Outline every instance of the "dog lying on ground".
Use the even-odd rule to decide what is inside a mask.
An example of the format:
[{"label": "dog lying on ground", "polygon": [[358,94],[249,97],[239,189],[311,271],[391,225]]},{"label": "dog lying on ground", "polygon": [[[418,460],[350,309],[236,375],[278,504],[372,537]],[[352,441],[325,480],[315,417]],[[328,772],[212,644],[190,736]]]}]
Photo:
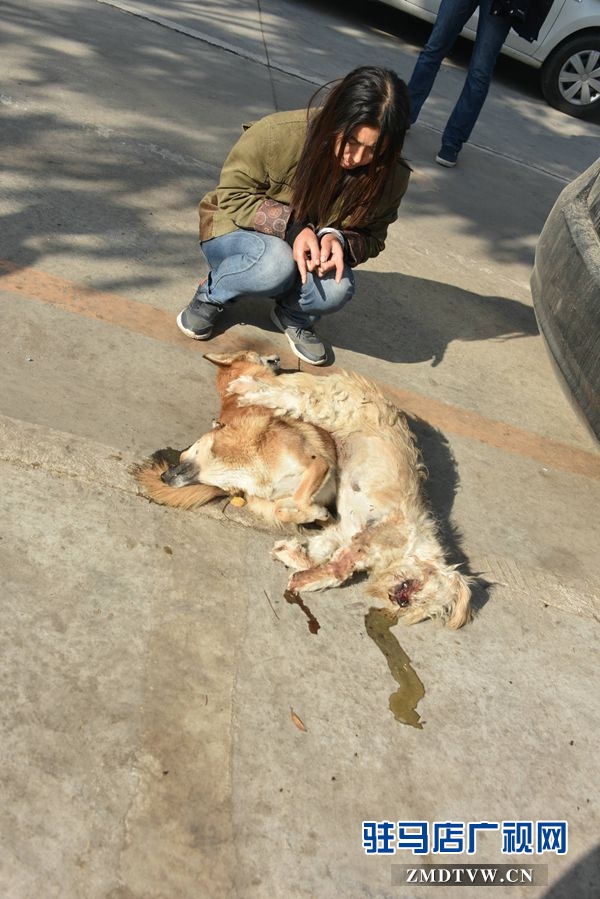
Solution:
[{"label": "dog lying on ground", "polygon": [[229,390],[236,393],[240,404],[258,404],[284,416],[291,416],[327,429],[336,441],[339,475],[337,499],[338,520],[304,542],[297,539],[279,541],[272,556],[294,570],[287,587],[293,591],[313,591],[341,585],[355,572],[365,571],[370,573],[368,592],[390,604],[407,624],[436,616],[455,629],[470,620],[470,580],[447,563],[423,494],[424,469],[404,415],[370,381],[350,372],[321,377],[302,372],[269,377],[261,369],[231,381]]},{"label": "dog lying on ground", "polygon": [[229,383],[242,376],[257,374],[275,379],[280,359],[276,356],[261,356],[252,350],[230,354],[208,354],[204,357],[217,366],[217,389],[221,399],[219,418],[208,432],[182,453],[178,464],[170,468],[164,456],[159,453],[147,464],[139,466],[135,473],[136,478],[152,499],[159,503],[186,508],[202,505],[217,497],[244,494],[249,510],[272,523],[304,523],[329,520],[328,508],[335,500],[337,471],[335,445],[331,436],[320,427],[295,419],[276,416],[271,410],[254,405],[240,408],[236,396],[228,393]]}]

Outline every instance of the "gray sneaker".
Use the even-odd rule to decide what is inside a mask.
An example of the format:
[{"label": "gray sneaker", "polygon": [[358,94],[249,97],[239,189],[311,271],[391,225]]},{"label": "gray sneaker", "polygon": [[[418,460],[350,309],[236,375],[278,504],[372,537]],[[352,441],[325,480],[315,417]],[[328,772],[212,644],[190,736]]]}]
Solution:
[{"label": "gray sneaker", "polygon": [[223,311],[223,307],[209,302],[199,297],[198,292],[188,306],[179,313],[176,320],[177,325],[184,334],[197,340],[206,340],[210,338],[216,318]]},{"label": "gray sneaker", "polygon": [[285,325],[285,311],[276,305],[271,311],[271,320],[286,336],[295,355],[302,360],[313,365],[322,365],[327,361],[326,347],[310,327],[301,327],[291,324]]},{"label": "gray sneaker", "polygon": [[458,152],[443,145],[434,160],[440,165],[447,168],[451,168],[456,166],[458,157]]}]

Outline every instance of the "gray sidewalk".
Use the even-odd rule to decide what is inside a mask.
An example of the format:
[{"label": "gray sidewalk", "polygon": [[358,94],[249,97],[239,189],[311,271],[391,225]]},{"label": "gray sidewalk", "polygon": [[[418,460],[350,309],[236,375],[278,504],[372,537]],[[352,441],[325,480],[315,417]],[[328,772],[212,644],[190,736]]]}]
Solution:
[{"label": "gray sidewalk", "polygon": [[[213,3],[126,6],[201,34],[208,42],[106,3],[37,2],[27,13],[4,6],[0,213],[4,214],[0,254],[0,468],[2,475],[0,550],[4,620],[0,674],[3,686],[0,892],[9,899],[221,899],[456,896],[457,887],[391,887],[391,865],[415,862],[411,852],[368,856],[362,847],[362,821],[569,821],[569,852],[532,857],[549,868],[549,887],[514,886],[504,892],[519,899],[567,899],[598,896],[598,667],[600,454],[560,391],[535,325],[528,285],[536,237],[560,188],[597,156],[599,128],[562,117],[530,94],[496,82],[462,166],[449,173],[432,164],[444,112],[462,73],[451,63],[422,125],[412,130],[406,150],[415,174],[384,254],[359,270],[357,300],[320,329],[334,344],[337,364],[374,378],[412,414],[429,470],[431,501],[445,532],[462,534],[456,553],[490,585],[477,588],[475,622],[455,634],[431,622],[373,639],[362,583],[304,597],[320,628],[313,634],[301,609],[284,601],[285,571],[268,558],[275,537],[223,502],[188,514],[160,507],[141,497],[129,469],[159,447],[185,447],[209,426],[218,406],[212,367],[201,358],[204,349],[274,348],[292,363],[263,303],[239,302],[211,344],[198,346],[175,330],[174,318],[204,271],[196,241],[196,202],[212,184],[241,122],[272,111],[274,89],[279,108],[303,106],[315,84],[374,58],[408,75],[417,47],[379,31],[365,12],[336,3],[261,2],[262,28],[253,2]],[[421,729],[397,721],[388,705],[399,687],[390,670],[407,661],[425,691],[417,706]],[[499,831],[480,835],[476,856],[443,856],[444,863],[524,864],[520,854],[503,855]],[[258,60],[266,44],[273,71]],[[418,863],[441,861],[433,852]]]}]

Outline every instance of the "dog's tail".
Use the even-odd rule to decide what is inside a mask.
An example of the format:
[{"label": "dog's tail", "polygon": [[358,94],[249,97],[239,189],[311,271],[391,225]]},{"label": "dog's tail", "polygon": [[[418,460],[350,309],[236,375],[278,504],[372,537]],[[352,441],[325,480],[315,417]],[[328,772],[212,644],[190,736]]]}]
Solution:
[{"label": "dog's tail", "polygon": [[162,481],[161,476],[170,466],[167,458],[160,453],[156,453],[151,459],[137,466],[132,470],[132,474],[150,499],[159,504],[171,506],[186,510],[203,505],[216,498],[226,496],[226,492],[215,486],[200,484],[174,488]]}]

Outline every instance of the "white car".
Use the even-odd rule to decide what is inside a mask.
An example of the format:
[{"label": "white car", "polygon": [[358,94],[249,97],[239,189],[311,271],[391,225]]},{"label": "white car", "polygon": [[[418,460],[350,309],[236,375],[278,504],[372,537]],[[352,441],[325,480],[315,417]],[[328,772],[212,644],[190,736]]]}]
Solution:
[{"label": "white car", "polygon": [[[552,106],[574,117],[586,118],[600,114],[600,0],[555,0],[535,42],[531,43],[511,31],[503,47],[503,53],[529,65],[541,69],[541,88],[545,99]],[[381,0],[389,5],[428,21],[435,21],[441,0]],[[477,25],[477,12],[462,31],[462,35],[474,41]]]}]

